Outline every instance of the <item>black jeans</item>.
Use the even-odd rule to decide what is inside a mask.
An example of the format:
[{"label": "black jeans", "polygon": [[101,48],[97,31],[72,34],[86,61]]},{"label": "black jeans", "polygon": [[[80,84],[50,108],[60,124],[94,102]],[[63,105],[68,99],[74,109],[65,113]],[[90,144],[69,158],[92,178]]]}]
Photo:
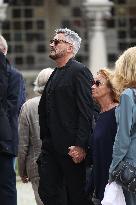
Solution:
[{"label": "black jeans", "polygon": [[90,166],[88,166],[86,169],[86,183],[85,190],[86,194],[89,199],[90,203],[90,205],[94,205],[93,204],[92,200],[95,187],[94,188],[93,174],[93,166],[88,167]]},{"label": "black jeans", "polygon": [[49,205],[65,205],[66,202],[67,204],[68,205],[89,205],[89,203],[86,198],[85,191],[85,163],[83,162],[79,164],[75,164],[69,156],[62,156],[55,152],[49,152],[45,151],[47,152],[41,156],[38,161],[38,167],[40,179],[39,186],[39,194],[44,204]]},{"label": "black jeans", "polygon": [[16,176],[14,168],[14,157],[5,154],[1,154],[0,152],[0,204],[3,205],[17,205],[17,199],[16,182]]}]

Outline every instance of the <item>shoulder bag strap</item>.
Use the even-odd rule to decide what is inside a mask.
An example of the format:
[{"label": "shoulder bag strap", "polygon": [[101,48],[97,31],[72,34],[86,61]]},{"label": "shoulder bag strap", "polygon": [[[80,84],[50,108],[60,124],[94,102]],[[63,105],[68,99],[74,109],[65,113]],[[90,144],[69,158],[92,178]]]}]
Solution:
[{"label": "shoulder bag strap", "polygon": [[[134,98],[135,105],[136,103],[136,89],[132,89]],[[136,132],[136,122],[135,122],[131,131],[131,134],[135,132]]]},{"label": "shoulder bag strap", "polygon": [[132,89],[134,98],[135,105],[136,103],[136,89]]}]

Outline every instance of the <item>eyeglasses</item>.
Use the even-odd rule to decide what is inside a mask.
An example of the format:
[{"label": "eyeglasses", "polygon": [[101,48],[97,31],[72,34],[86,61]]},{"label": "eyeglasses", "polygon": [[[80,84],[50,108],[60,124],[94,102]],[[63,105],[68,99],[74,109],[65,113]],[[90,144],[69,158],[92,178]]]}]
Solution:
[{"label": "eyeglasses", "polygon": [[97,80],[93,82],[94,85],[95,83],[96,87],[98,87],[105,84],[106,83],[99,81],[101,80]]},{"label": "eyeglasses", "polygon": [[54,43],[55,47],[56,46],[60,43],[62,42],[71,44],[71,43],[64,40],[59,39],[61,40],[57,39],[52,39],[51,41],[50,39],[50,44]]}]

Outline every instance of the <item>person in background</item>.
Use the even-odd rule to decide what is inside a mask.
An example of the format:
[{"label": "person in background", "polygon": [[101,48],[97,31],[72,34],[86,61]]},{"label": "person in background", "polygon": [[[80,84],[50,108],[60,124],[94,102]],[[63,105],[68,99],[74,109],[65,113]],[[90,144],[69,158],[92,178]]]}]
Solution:
[{"label": "person in background", "polygon": [[[132,47],[123,52],[123,53],[118,59],[115,64],[115,68],[114,75],[112,82],[115,88],[119,93],[120,97],[120,102],[118,108],[116,109],[117,131],[113,148],[113,157],[109,172],[110,176],[110,178],[109,182],[112,181],[111,178],[111,174],[116,167],[121,161],[122,160],[128,161],[128,162],[136,167],[136,101],[135,103],[136,97],[136,47]],[[124,192],[125,197],[126,205],[135,205],[136,203],[136,194],[123,190]]]},{"label": "person in background", "polygon": [[74,58],[80,47],[81,39],[78,34],[71,30],[66,28],[57,29],[53,38],[50,42],[50,58],[56,62],[57,66],[51,77],[45,87],[39,105],[40,136],[42,141],[42,152],[38,160],[38,166],[40,179],[39,186],[39,194],[42,200],[45,205],[57,205],[64,204],[61,192],[64,183],[65,184],[67,195],[67,205],[87,205],[89,204],[85,195],[85,169],[86,171],[85,162],[86,152],[88,144],[88,139],[92,128],[93,102],[91,95],[91,87],[93,82],[93,78],[91,73],[87,67],[81,63],[77,62]]},{"label": "person in background", "polygon": [[[8,120],[10,127],[10,140],[5,141],[4,146],[3,152],[5,159],[5,164],[3,164],[3,172],[0,173],[1,184],[3,189],[2,194],[0,191],[0,199],[2,204],[7,205],[11,204],[12,205],[16,205],[17,203],[16,181],[15,166],[15,157],[17,156],[18,148],[18,117],[20,109],[22,105],[25,101],[25,86],[23,78],[21,74],[11,65],[6,57],[5,58],[6,62],[5,64],[6,64],[5,68],[7,73],[7,84],[6,99],[5,103]],[[8,47],[7,43],[5,39],[1,34],[0,36],[0,52],[4,54],[5,57],[6,55],[7,55]],[[8,149],[4,150],[6,146]],[[8,130],[5,125],[5,127],[4,128]]]},{"label": "person in background", "polygon": [[[25,83],[22,75],[18,70],[14,68],[14,66],[10,64],[9,60],[6,58],[7,69],[8,75],[8,81],[7,100],[7,111],[9,120],[12,130],[12,138],[14,146],[13,147],[13,153],[16,157],[17,156],[18,148],[18,118],[21,107],[25,101],[26,100],[26,96]],[[8,51],[8,47],[6,39],[1,35],[0,36],[0,51],[6,56]]]},{"label": "person in background", "polygon": [[39,179],[38,170],[36,162],[38,157],[41,150],[41,146],[40,133],[39,124],[38,107],[42,92],[43,92],[44,87],[48,80],[53,70],[54,69],[48,68],[46,68],[41,71],[38,75],[35,82],[34,83],[34,90],[38,95],[38,96],[28,100],[28,101],[24,103],[21,109],[20,115],[19,118],[19,145],[18,162],[18,166],[19,174],[23,183],[28,183],[26,182],[31,181],[34,192],[37,205],[41,205],[43,204],[40,199],[38,192]]},{"label": "person in background", "polygon": [[92,146],[91,148],[92,152],[93,174],[94,192],[92,200],[95,205],[100,205],[103,198],[104,194],[105,187],[108,182],[109,173],[109,169],[112,159],[112,154],[114,139],[116,134],[117,128],[116,120],[115,115],[115,110],[118,104],[118,96],[115,90],[112,85],[111,80],[111,74],[109,70],[104,68],[99,70],[95,79],[94,84],[92,87],[92,95],[93,97],[100,106],[100,112],[93,132],[92,141]]}]

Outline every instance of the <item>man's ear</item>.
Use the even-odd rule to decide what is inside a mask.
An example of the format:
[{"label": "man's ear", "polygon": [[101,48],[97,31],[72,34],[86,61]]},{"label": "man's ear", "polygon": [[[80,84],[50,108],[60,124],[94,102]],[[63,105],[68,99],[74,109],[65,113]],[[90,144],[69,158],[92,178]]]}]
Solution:
[{"label": "man's ear", "polygon": [[3,47],[1,49],[0,47],[0,52],[2,52],[5,56],[7,53],[7,49]]},{"label": "man's ear", "polygon": [[7,53],[7,49],[5,48],[3,48],[3,52],[5,56]]},{"label": "man's ear", "polygon": [[71,45],[69,45],[67,49],[68,52],[71,53],[73,52],[73,46]]}]

